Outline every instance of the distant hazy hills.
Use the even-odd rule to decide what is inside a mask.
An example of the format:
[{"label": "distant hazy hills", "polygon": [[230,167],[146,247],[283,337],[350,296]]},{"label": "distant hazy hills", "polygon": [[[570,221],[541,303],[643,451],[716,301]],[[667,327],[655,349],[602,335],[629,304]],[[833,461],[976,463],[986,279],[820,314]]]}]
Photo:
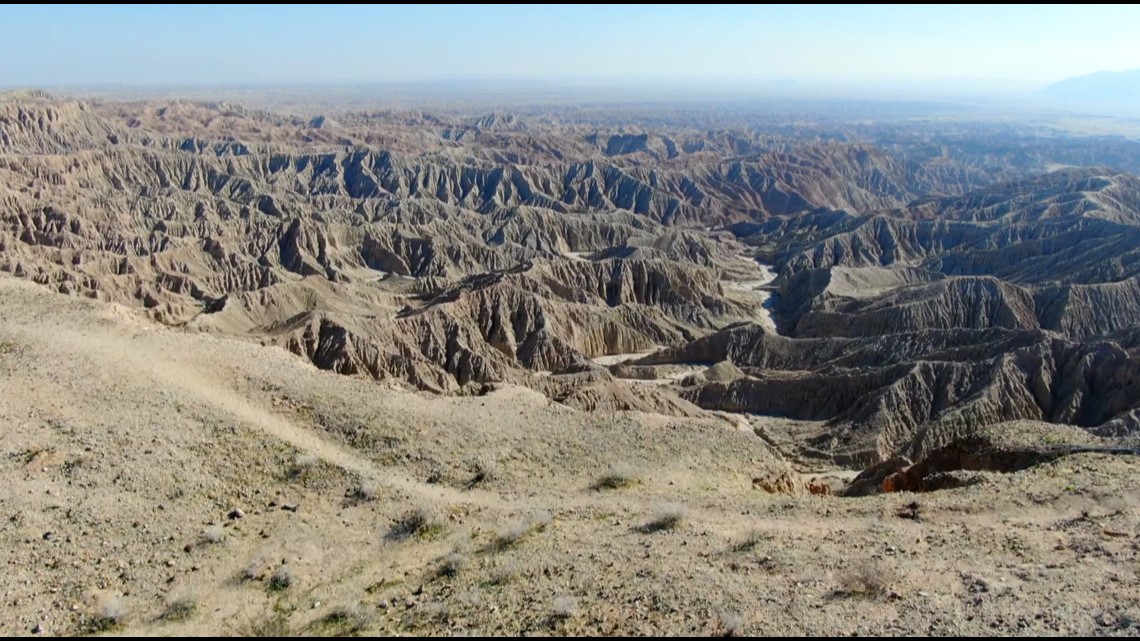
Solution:
[{"label": "distant hazy hills", "polygon": [[1066,79],[1046,87],[1042,92],[1044,96],[1053,99],[1072,101],[1105,102],[1130,101],[1140,99],[1140,68],[1118,72],[1104,71],[1082,76]]}]

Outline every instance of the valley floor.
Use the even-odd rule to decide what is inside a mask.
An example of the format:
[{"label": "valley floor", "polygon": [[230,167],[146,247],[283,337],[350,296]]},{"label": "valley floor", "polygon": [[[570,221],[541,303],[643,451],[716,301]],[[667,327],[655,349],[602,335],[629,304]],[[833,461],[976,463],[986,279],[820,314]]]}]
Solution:
[{"label": "valley floor", "polygon": [[525,388],[501,385],[480,396],[442,397],[325,372],[280,348],[163,327],[124,307],[53,294],[33,284],[0,275],[0,599],[0,633],[61,635],[91,632],[142,634],[805,634],[1134,635],[1140,632],[1140,464],[1134,456],[1076,455],[960,490],[854,498],[766,494],[751,482],[791,468],[762,439],[723,420],[679,418],[633,412],[589,413],[568,408]]}]

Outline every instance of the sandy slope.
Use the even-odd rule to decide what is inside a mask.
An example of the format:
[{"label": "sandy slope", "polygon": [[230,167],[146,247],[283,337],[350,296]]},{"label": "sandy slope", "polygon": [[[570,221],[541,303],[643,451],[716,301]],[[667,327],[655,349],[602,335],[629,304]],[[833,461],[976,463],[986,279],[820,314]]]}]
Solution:
[{"label": "sandy slope", "polygon": [[[127,308],[58,296],[23,281],[0,276],[0,524],[0,633],[69,634],[103,627],[142,634],[283,632],[342,633],[358,626],[366,633],[724,633],[726,623],[744,633],[1134,634],[1140,621],[1139,467],[1133,458],[1081,455],[1014,475],[988,475],[983,485],[943,493],[850,499],[772,495],[753,489],[751,481],[786,468],[762,440],[724,423],[634,413],[594,415],[565,408],[532,391],[506,385],[479,397],[436,397],[323,372],[281,349],[159,327]],[[390,540],[393,521],[418,508],[435,524],[402,541]],[[623,466],[640,482],[619,490],[593,491],[590,485],[612,466]],[[678,527],[650,533],[641,530],[666,503],[685,506]],[[285,562],[292,585],[274,592],[268,579]],[[895,511],[918,498],[919,520],[898,518]],[[513,546],[497,542],[526,531]],[[362,487],[367,501],[347,496]],[[226,518],[237,507],[245,517]]]}]

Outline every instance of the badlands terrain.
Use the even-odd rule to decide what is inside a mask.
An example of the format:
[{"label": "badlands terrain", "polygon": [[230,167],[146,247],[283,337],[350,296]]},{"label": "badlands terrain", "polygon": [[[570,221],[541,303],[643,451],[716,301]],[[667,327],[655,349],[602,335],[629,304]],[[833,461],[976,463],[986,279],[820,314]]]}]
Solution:
[{"label": "badlands terrain", "polygon": [[861,106],[820,110],[638,106],[486,110],[309,107],[271,110],[214,102],[76,100],[26,90],[0,95],[0,475],[8,489],[0,497],[0,634],[213,634],[258,635],[433,634],[964,634],[1137,635],[1140,625],[1140,142],[1037,124]]}]

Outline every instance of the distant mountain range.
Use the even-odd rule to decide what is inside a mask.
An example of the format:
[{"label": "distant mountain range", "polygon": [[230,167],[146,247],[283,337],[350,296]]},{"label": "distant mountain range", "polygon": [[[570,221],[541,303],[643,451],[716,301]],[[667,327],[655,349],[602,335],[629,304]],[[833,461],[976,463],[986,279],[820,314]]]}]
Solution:
[{"label": "distant mountain range", "polygon": [[1140,99],[1140,68],[1118,72],[1104,71],[1062,80],[1043,89],[1042,94],[1049,98],[1070,101],[1111,102]]}]

